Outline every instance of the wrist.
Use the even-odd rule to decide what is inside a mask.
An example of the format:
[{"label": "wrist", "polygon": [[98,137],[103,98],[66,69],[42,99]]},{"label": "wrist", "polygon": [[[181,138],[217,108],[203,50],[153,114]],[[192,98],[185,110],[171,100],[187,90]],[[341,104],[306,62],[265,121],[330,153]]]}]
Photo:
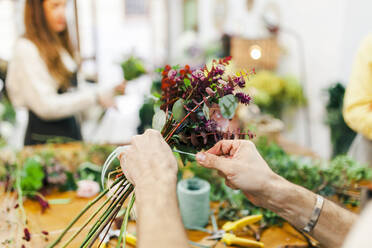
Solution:
[{"label": "wrist", "polygon": [[267,181],[266,179],[265,183],[260,188],[260,190],[251,194],[255,199],[256,201],[256,205],[266,208],[269,208],[273,206],[271,205],[279,206],[283,205],[285,202],[286,197],[284,195],[286,191],[286,190],[290,189],[289,182],[280,176],[274,173],[273,174]]},{"label": "wrist", "polygon": [[158,194],[167,193],[171,189],[176,188],[177,178],[175,175],[167,175],[163,174],[162,176],[158,177],[153,176],[151,177],[146,177],[146,179],[138,180],[135,185],[135,190],[140,194]]}]

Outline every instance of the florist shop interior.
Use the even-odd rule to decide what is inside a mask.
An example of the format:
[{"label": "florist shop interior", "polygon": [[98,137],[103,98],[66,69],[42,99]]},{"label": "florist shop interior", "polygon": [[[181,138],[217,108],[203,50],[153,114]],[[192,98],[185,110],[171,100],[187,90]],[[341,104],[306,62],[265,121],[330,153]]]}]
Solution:
[{"label": "florist shop interior", "polygon": [[0,0],[0,248],[99,247],[180,248],[190,247],[215,248],[230,247],[302,248],[319,247],[370,248],[372,243],[372,118],[372,23],[370,19],[371,1],[352,0],[91,0]]}]

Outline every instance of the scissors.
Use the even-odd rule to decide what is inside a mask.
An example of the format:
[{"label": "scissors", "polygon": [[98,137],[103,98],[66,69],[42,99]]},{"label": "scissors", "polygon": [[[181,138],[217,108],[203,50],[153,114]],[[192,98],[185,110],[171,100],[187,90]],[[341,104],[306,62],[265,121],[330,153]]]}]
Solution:
[{"label": "scissors", "polygon": [[221,240],[227,245],[237,245],[243,247],[260,248],[264,248],[264,243],[245,238],[240,238],[231,232],[241,229],[246,226],[257,222],[262,219],[262,215],[251,215],[253,216],[248,216],[236,221],[232,222],[226,222],[222,227],[222,229],[218,230],[215,219],[212,221],[213,231],[212,235],[206,239],[217,240]]}]

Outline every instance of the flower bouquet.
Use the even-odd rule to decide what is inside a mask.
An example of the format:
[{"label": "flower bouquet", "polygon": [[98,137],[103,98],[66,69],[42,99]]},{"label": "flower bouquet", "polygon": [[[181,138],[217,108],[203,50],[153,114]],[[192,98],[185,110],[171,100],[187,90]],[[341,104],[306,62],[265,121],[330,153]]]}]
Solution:
[{"label": "flower bouquet", "polygon": [[[160,131],[167,143],[172,147],[175,153],[186,154],[192,150],[208,149],[221,139],[228,139],[252,137],[250,132],[242,132],[238,123],[233,120],[238,103],[249,104],[251,100],[250,96],[240,91],[246,85],[246,80],[252,72],[241,72],[237,74],[227,73],[226,68],[230,62],[231,57],[218,60],[214,60],[211,66],[205,66],[199,69],[193,70],[187,65],[183,68],[167,66],[159,71],[161,75],[161,93],[153,96],[156,100],[155,111],[153,118],[153,128]],[[80,229],[69,238],[62,247],[66,247],[94,218],[95,222],[80,247],[91,247],[99,239],[103,240],[110,227],[127,199],[131,195],[130,201],[125,213],[116,247],[126,247],[122,239],[124,233],[125,234],[130,212],[135,200],[134,187],[126,178],[120,167],[116,168],[107,174],[111,163],[126,147],[119,147],[107,158],[102,171],[102,185],[109,179],[113,179],[111,185],[105,188],[102,193],[85,207],[81,212],[49,247],[54,247],[60,242],[67,232],[85,212],[107,194],[107,198],[87,220]]]}]

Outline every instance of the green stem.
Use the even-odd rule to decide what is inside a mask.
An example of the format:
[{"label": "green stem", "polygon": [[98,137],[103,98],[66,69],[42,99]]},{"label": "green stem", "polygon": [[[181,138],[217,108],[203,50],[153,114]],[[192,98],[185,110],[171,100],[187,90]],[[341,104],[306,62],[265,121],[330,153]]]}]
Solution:
[{"label": "green stem", "polygon": [[18,197],[18,203],[21,213],[22,217],[22,221],[24,225],[26,225],[27,219],[27,218],[24,207],[23,206],[23,194],[21,186],[21,169],[19,163],[17,166],[16,184],[16,185]]},{"label": "green stem", "polygon": [[[111,196],[105,200],[105,201],[98,209],[98,210],[93,213],[90,217],[76,233],[62,246],[62,248],[66,248],[76,237],[89,223],[103,208],[114,196],[113,194],[112,196]],[[124,180],[119,187],[118,187],[114,193],[115,195],[117,192],[124,183]]]},{"label": "green stem", "polygon": [[205,104],[205,100],[207,100],[211,97],[208,96],[208,97],[198,104],[187,114],[186,115],[176,126],[166,137],[165,141],[168,143],[170,139],[179,127],[191,114],[192,113],[196,111],[204,102]]},{"label": "green stem", "polygon": [[[71,228],[81,217],[85,212],[97,202],[104,196],[106,195],[106,193],[111,189],[106,189],[102,192],[93,200],[75,217],[63,231],[60,235],[52,244],[48,246],[48,248],[52,248],[56,246],[61,240],[64,236]],[[123,177],[121,177],[114,182],[112,186],[114,186],[120,182],[125,178]]]},{"label": "green stem", "polygon": [[112,207],[112,208],[107,210],[104,214],[100,221],[97,222],[94,228],[90,231],[88,235],[80,247],[80,248],[84,248],[87,247],[94,237],[100,233],[105,226],[104,222],[105,223],[108,223],[111,219],[116,210],[120,211],[121,206],[127,198],[129,194],[133,191],[133,187],[131,184],[130,186],[126,192],[118,199]]},{"label": "green stem", "polygon": [[110,215],[120,203],[125,201],[125,200],[128,196],[133,190],[133,186],[131,184],[127,191],[120,197],[118,198],[111,208],[107,209],[106,211],[96,223],[92,228],[85,239],[80,247],[81,248],[86,247],[87,245],[93,237],[96,232],[97,234],[97,231],[102,225],[110,216]]},{"label": "green stem", "polygon": [[[121,198],[124,196],[129,189],[130,186],[127,185],[130,185],[128,181],[128,184],[125,185],[121,187],[120,191],[116,194],[114,195],[112,200],[110,204],[106,209],[106,211],[112,210],[115,206],[115,205],[119,203]],[[100,226],[99,225],[104,218],[107,217],[105,213],[103,213],[93,226],[89,232],[88,235],[90,234],[92,230],[96,230],[96,226]],[[123,191],[124,189],[124,193]]]},{"label": "green stem", "polygon": [[120,234],[118,238],[118,242],[117,243],[116,248],[120,248],[121,243],[123,235],[125,235],[124,238],[123,248],[125,248],[126,244],[126,231],[129,218],[130,211],[132,210],[134,202],[135,202],[135,194],[133,194],[131,198],[130,202],[126,210],[122,225],[121,227]]}]

